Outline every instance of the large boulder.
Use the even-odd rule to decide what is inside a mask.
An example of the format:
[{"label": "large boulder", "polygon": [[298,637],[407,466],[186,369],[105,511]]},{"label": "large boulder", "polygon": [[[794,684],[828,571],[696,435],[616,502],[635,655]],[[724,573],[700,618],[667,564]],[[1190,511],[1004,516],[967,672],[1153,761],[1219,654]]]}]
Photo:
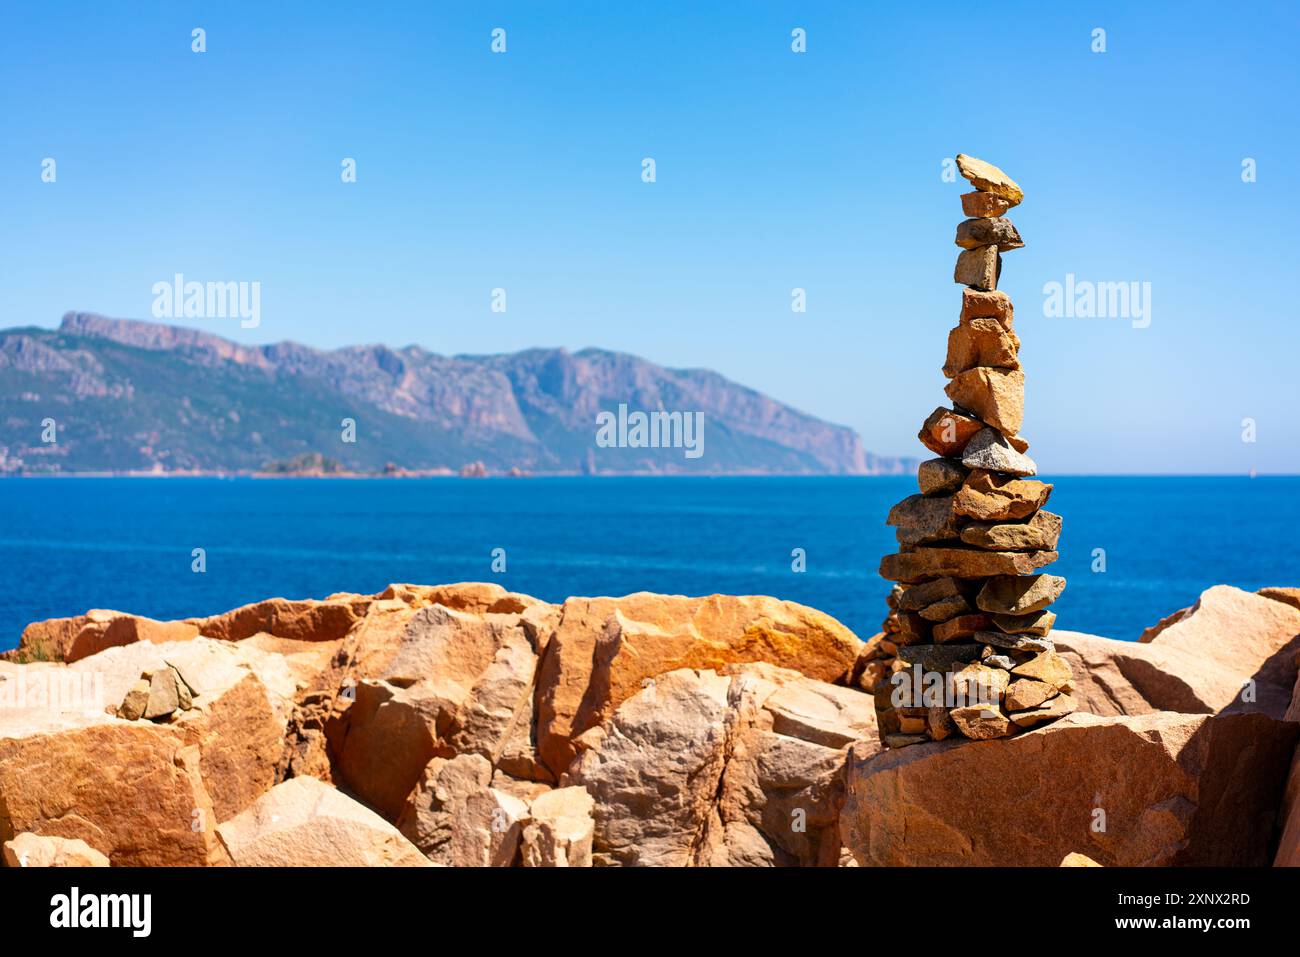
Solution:
[{"label": "large boulder", "polygon": [[479,755],[494,768],[513,742],[518,746],[520,727],[526,738],[532,725],[534,676],[536,668],[535,633],[528,614],[469,613],[434,604],[421,610],[406,623],[400,644],[382,679],[358,681],[354,700],[331,731],[336,771],[352,791],[393,821],[427,765],[434,756]]},{"label": "large boulder", "polygon": [[41,661],[75,662],[110,648],[142,641],[161,642],[189,639],[199,634],[198,626],[186,621],[161,621],[111,610],[91,609],[85,615],[34,622],[23,630],[18,649],[7,654],[10,659],[18,662]]},{"label": "large boulder", "polygon": [[1102,715],[1139,714],[1162,710],[1189,713],[1261,713],[1281,719],[1290,706],[1300,652],[1300,608],[1228,586],[1214,586],[1203,593],[1195,605],[1162,623],[1163,627],[1147,642],[1118,641],[1056,629],[1051,634],[1060,655],[1068,661],[1076,677],[1076,693],[1081,709]]},{"label": "large boulder", "polygon": [[1260,865],[1269,862],[1280,796],[1300,727],[1259,714],[1206,715],[1159,713],[1107,718],[1078,713],[1020,736],[991,742],[937,742],[852,758],[848,768],[848,795],[840,820],[844,841],[860,865],[917,865],[1056,866],[1071,852],[1084,853],[1105,866],[1168,865],[1235,866]]},{"label": "large boulder", "polygon": [[274,787],[242,813],[217,827],[218,834],[232,861],[239,866],[306,866],[315,867],[354,866],[414,867],[429,866],[429,861],[388,822],[336,789],[313,778],[292,779]]},{"label": "large boulder", "polygon": [[812,680],[792,671],[758,663],[727,667],[727,674],[685,668],[650,679],[642,690],[622,702],[607,720],[576,739],[579,751],[563,782],[584,787],[594,800],[593,858],[596,864],[695,866],[836,865],[840,850],[837,822],[843,795],[843,769],[850,744],[857,742],[864,752],[877,747],[873,699],[859,691]]},{"label": "large boulder", "polygon": [[639,593],[619,598],[570,598],[563,606],[560,622],[543,658],[537,680],[537,746],[542,762],[556,775],[566,770],[576,751],[572,739],[605,720],[648,679],[679,669],[709,670],[747,662],[767,662],[827,682],[847,682],[864,643],[832,617],[802,605],[763,596],[712,596],[696,598]]},{"label": "large boulder", "polygon": [[[1291,765],[1282,800],[1281,822],[1282,832],[1274,862],[1275,866],[1285,866],[1300,867],[1300,748],[1298,748]],[[1298,678],[1285,719],[1289,721],[1300,723],[1300,678]]]},{"label": "large boulder", "polygon": [[200,771],[201,752],[179,728],[144,721],[130,722],[108,716],[44,710],[18,712],[0,717],[0,841],[9,841],[22,832],[81,840],[108,857],[114,866],[187,866],[221,864],[227,860],[215,834],[216,815]]},{"label": "large boulder", "polygon": [[[75,740],[87,725],[114,723],[110,715],[123,716],[118,723],[139,728],[142,735],[160,735],[157,754],[183,746],[193,746],[205,797],[217,822],[235,815],[275,783],[285,727],[296,685],[291,672],[280,656],[204,638],[160,643],[140,642],[114,647],[70,664],[6,665],[0,668],[0,734],[17,742],[49,733]],[[76,744],[70,744],[53,758],[42,756],[38,747],[11,753],[11,786],[19,789],[24,772],[41,777],[46,761],[70,759]],[[56,800],[75,807],[76,778],[50,773],[50,785],[74,789]],[[152,674],[154,688],[141,674]],[[7,795],[0,791],[0,805]]]}]

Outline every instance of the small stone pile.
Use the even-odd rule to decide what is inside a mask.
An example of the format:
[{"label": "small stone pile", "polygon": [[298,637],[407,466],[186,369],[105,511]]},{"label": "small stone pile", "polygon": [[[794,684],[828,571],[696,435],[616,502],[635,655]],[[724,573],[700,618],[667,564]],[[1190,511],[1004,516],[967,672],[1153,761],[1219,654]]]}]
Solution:
[{"label": "small stone pile", "polygon": [[174,666],[169,664],[155,670],[143,672],[141,676],[129,690],[116,712],[117,716],[129,720],[145,719],[157,722],[170,720],[174,714],[190,709],[197,694],[191,686]]},{"label": "small stone pile", "polygon": [[1021,436],[1024,380],[1010,299],[997,289],[1002,252],[1023,247],[1021,236],[1004,214],[1024,198],[1021,188],[997,167],[959,153],[958,170],[976,189],[960,197],[967,218],[957,226],[958,257],[953,280],[964,286],[959,323],[950,331],[944,373],[952,406],[936,408],[918,433],[921,442],[938,456],[918,466],[919,492],[894,505],[886,521],[895,528],[900,551],[881,560],[880,575],[894,583],[875,668],[886,650],[894,650],[888,680],[873,680],[880,736],[888,748],[959,736],[980,740],[1007,736],[1075,711],[1070,670],[1048,637],[1056,616],[1046,608],[1061,594],[1066,580],[1038,570],[1055,560],[1062,519],[1044,508],[1053,486],[1033,479],[1037,466],[1026,454],[1029,445]]}]

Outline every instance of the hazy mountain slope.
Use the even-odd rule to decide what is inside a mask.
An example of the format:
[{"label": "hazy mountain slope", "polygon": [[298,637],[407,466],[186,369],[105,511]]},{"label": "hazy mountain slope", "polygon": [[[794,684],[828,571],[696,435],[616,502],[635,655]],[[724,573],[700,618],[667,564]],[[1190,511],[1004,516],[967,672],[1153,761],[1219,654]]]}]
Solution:
[{"label": "hazy mountain slope", "polygon": [[[790,408],[708,370],[670,370],[629,355],[596,350],[533,349],[510,355],[443,357],[417,347],[356,346],[325,352],[294,343],[247,347],[195,329],[69,313],[58,330],[19,328],[0,331],[0,469],[7,471],[193,470],[250,471],[301,453],[320,452],[352,469],[374,471],[390,462],[407,469],[456,468],[480,459],[492,470],[735,473],[851,473],[903,471],[911,465],[895,459],[880,459],[864,451],[856,434]],[[621,402],[631,410],[701,412],[704,425],[704,455],[687,459],[682,449],[598,448],[595,439],[599,411],[616,411]],[[357,442],[342,442],[340,421],[355,418]],[[57,422],[57,443],[41,442],[42,421]]]}]

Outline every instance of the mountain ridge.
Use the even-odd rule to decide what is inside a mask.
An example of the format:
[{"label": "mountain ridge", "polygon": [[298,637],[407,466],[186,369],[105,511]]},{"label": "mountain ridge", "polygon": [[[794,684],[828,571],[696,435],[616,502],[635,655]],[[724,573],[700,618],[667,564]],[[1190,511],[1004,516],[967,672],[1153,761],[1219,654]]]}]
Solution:
[{"label": "mountain ridge", "polygon": [[[443,356],[419,346],[351,345],[328,351],[290,341],[248,346],[196,328],[69,311],[57,329],[27,326],[0,330],[0,472],[254,472],[293,457],[322,453],[352,471],[454,471],[475,462],[488,472],[664,474],[904,474],[916,460],[877,456],[864,450],[855,431],[803,413],[708,369],[671,369],[630,354],[598,349],[532,348],[513,353]],[[697,413],[703,425],[703,454],[692,460],[678,447],[600,447],[596,440],[598,415],[621,407],[635,411]],[[356,441],[344,441],[343,419],[355,420]],[[56,441],[41,441],[52,418]]]}]

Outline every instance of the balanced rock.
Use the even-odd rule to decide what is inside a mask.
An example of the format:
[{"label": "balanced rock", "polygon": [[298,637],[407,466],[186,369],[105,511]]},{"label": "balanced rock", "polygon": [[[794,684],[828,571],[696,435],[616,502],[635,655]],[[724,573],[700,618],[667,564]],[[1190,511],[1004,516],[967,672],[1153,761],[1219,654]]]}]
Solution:
[{"label": "balanced rock", "polygon": [[919,611],[942,600],[962,596],[965,585],[954,577],[944,577],[914,585],[904,590],[898,599],[898,608],[903,611]]},{"label": "balanced rock", "polygon": [[1056,618],[1055,613],[1045,610],[1041,610],[1023,615],[1015,615],[993,614],[993,622],[1001,632],[1012,635],[1023,634],[1039,636],[1046,636],[1051,630]]},{"label": "balanced rock", "polygon": [[970,705],[951,709],[949,714],[957,730],[965,737],[975,740],[988,740],[1007,736],[1012,732],[1013,726],[1009,718],[995,705]]},{"label": "balanced rock", "polygon": [[960,535],[959,518],[953,513],[953,496],[938,496],[932,497],[916,494],[908,497],[894,506],[887,517],[887,524],[896,528],[896,536],[900,544],[913,545],[955,539]]},{"label": "balanced rock", "polygon": [[1006,690],[1005,707],[1010,711],[1018,711],[1037,707],[1058,694],[1059,688],[1047,682],[1028,678],[1021,678],[1010,683]]},{"label": "balanced rock", "polygon": [[[1020,616],[1044,609],[1059,597],[1065,586],[1065,579],[1051,574],[1032,575],[1027,572],[1017,572],[993,578],[986,582],[976,597],[976,606],[989,613]],[[1055,560],[1056,553],[1048,553]],[[1024,553],[1032,555],[1041,553]]]},{"label": "balanced rock", "polygon": [[1077,702],[1072,695],[1062,692],[1036,707],[1010,712],[1009,717],[1012,723],[1022,728],[1030,728],[1046,722],[1053,721],[1073,713],[1077,710]]},{"label": "balanced rock", "polygon": [[958,615],[935,626],[932,631],[933,640],[937,643],[945,643],[962,639],[968,639],[992,627],[991,617],[984,613],[971,613]]},{"label": "balanced rock", "polygon": [[1021,371],[976,367],[957,374],[945,388],[946,394],[957,404],[970,411],[981,420],[1006,435],[1014,435],[1019,432],[1023,419],[1024,395],[1024,375]]},{"label": "balanced rock", "polygon": [[956,157],[958,171],[980,191],[991,193],[1008,201],[1012,206],[1017,205],[1024,199],[1023,190],[999,168],[980,159],[959,153]]},{"label": "balanced rock", "polygon": [[996,246],[990,245],[962,251],[958,257],[954,272],[954,282],[986,291],[996,290],[1001,264],[1000,257]]},{"label": "balanced rock", "polygon": [[960,456],[968,441],[983,428],[984,424],[977,419],[946,408],[941,407],[934,410],[924,423],[917,437],[927,448],[941,456],[951,457]]},{"label": "balanced rock", "polygon": [[1073,680],[1072,672],[1068,664],[1053,651],[1045,651],[1012,670],[1012,674],[1018,677],[1034,679],[1044,683],[1057,690],[1069,690]]},{"label": "balanced rock", "polygon": [[1024,243],[1012,222],[1002,218],[970,218],[958,224],[955,242],[958,246],[968,249],[991,245],[996,246],[999,251],[1004,252],[1024,247]]},{"label": "balanced rock", "polygon": [[980,218],[1001,216],[1011,208],[1014,204],[994,193],[982,191],[975,191],[960,195],[963,212],[968,217]]},{"label": "balanced rock", "polygon": [[1033,460],[1014,448],[1008,439],[996,429],[986,428],[977,433],[966,446],[962,458],[962,464],[968,468],[996,472],[1017,477],[1029,477],[1036,474],[1037,468]]},{"label": "balanced rock", "polygon": [[922,618],[935,622],[946,622],[958,616],[971,612],[972,608],[964,595],[958,594],[950,597],[941,599],[921,609],[919,613]]},{"label": "balanced rock", "polygon": [[1028,520],[1011,523],[971,523],[961,530],[961,541],[977,547],[1003,551],[1028,551],[1044,549],[1055,549],[1061,532],[1062,521],[1060,516],[1045,510],[1039,510]]},{"label": "balanced rock", "polygon": [[961,489],[954,495],[953,508],[956,513],[980,521],[1002,521],[1027,518],[1044,505],[1050,496],[1053,486],[1036,480],[1011,478],[984,470],[971,471]]},{"label": "balanced rock", "polygon": [[956,491],[969,473],[968,469],[958,462],[948,458],[935,458],[921,462],[918,468],[918,484],[923,495],[932,496],[945,495]]},{"label": "balanced rock", "polygon": [[1004,291],[987,291],[968,288],[962,291],[962,301],[959,319],[962,323],[979,318],[995,318],[1010,333],[1013,329],[1014,308],[1012,302]]},{"label": "balanced rock", "polygon": [[[1029,576],[1038,569],[1056,560],[1058,556],[1054,551],[1021,552],[997,551],[969,548],[920,546],[911,551],[886,556],[881,560],[880,573],[884,579],[906,583],[918,582],[930,578],[948,576],[965,579],[984,578],[994,576]],[[1016,614],[1038,609],[1032,608],[1015,611],[998,608],[987,608],[980,604],[982,610]]]},{"label": "balanced rock", "polygon": [[991,647],[1004,649],[1015,652],[1030,652],[1035,653],[1051,651],[1055,650],[1054,642],[1046,637],[1021,634],[1007,634],[1000,631],[982,630],[973,636],[974,640]]},{"label": "balanced rock", "polygon": [[949,332],[947,355],[942,371],[945,376],[950,378],[978,366],[996,367],[1011,370],[1020,369],[1018,357],[1019,341],[1015,334],[1007,331],[996,318],[979,318],[961,322]]}]

